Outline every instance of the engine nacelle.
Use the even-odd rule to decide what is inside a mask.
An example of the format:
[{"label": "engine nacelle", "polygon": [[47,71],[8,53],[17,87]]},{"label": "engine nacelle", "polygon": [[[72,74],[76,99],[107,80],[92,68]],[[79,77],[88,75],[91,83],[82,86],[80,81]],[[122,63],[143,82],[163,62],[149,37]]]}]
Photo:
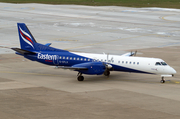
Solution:
[{"label": "engine nacelle", "polygon": [[112,65],[108,64],[106,64],[106,68],[109,69],[113,68],[112,67]]},{"label": "engine nacelle", "polygon": [[86,62],[88,63],[83,63],[72,66],[73,67],[85,67],[89,69],[87,70],[76,70],[74,71],[78,71],[82,73],[82,74],[97,75],[102,75],[104,72],[106,68],[106,66],[101,62]]}]

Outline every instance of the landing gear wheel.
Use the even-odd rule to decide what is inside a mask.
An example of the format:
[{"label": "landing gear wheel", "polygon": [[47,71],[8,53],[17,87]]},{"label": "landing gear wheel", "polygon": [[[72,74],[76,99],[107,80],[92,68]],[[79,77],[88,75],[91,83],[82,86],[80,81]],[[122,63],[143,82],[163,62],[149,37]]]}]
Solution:
[{"label": "landing gear wheel", "polygon": [[161,81],[159,82],[164,83],[165,83],[165,80],[163,76]]},{"label": "landing gear wheel", "polygon": [[84,81],[84,77],[82,76],[78,76],[77,79],[79,81]]},{"label": "landing gear wheel", "polygon": [[110,71],[105,71],[104,74],[105,76],[109,76],[110,75]]},{"label": "landing gear wheel", "polygon": [[165,83],[165,80],[162,80],[159,82],[164,83]]}]

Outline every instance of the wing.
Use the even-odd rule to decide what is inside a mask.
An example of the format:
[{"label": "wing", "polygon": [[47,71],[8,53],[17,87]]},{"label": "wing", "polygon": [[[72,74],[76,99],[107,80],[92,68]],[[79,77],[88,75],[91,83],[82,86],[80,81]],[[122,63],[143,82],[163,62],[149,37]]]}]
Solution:
[{"label": "wing", "polygon": [[59,68],[64,69],[77,70],[88,70],[88,68],[86,67],[77,67],[71,66],[73,67],[61,66],[56,67]]},{"label": "wing", "polygon": [[60,66],[57,68],[68,69],[80,72],[80,73],[92,75],[99,75],[103,74],[106,68],[106,66],[101,62],[86,62],[84,63],[76,64],[70,67],[64,66]]},{"label": "wing", "polygon": [[120,56],[127,56],[125,57],[135,56],[137,52],[137,51],[133,52],[129,52],[122,55]]}]

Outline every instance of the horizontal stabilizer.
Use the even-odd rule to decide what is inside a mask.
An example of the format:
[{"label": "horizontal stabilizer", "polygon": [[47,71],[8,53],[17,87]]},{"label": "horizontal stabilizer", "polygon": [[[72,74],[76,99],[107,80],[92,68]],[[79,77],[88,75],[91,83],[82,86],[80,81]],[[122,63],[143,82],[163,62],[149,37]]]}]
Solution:
[{"label": "horizontal stabilizer", "polygon": [[25,50],[18,48],[10,48],[13,50],[23,55],[28,53],[32,54],[36,54],[37,53]]},{"label": "horizontal stabilizer", "polygon": [[52,43],[49,43],[45,44],[45,46],[50,46],[51,44]]}]

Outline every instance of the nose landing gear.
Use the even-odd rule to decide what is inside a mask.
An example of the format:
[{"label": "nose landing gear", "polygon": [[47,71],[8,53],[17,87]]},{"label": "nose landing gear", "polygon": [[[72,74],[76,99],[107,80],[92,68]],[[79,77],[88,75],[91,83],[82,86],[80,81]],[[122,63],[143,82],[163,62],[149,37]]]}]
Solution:
[{"label": "nose landing gear", "polygon": [[164,83],[165,83],[165,80],[163,76],[161,81],[159,82]]}]

